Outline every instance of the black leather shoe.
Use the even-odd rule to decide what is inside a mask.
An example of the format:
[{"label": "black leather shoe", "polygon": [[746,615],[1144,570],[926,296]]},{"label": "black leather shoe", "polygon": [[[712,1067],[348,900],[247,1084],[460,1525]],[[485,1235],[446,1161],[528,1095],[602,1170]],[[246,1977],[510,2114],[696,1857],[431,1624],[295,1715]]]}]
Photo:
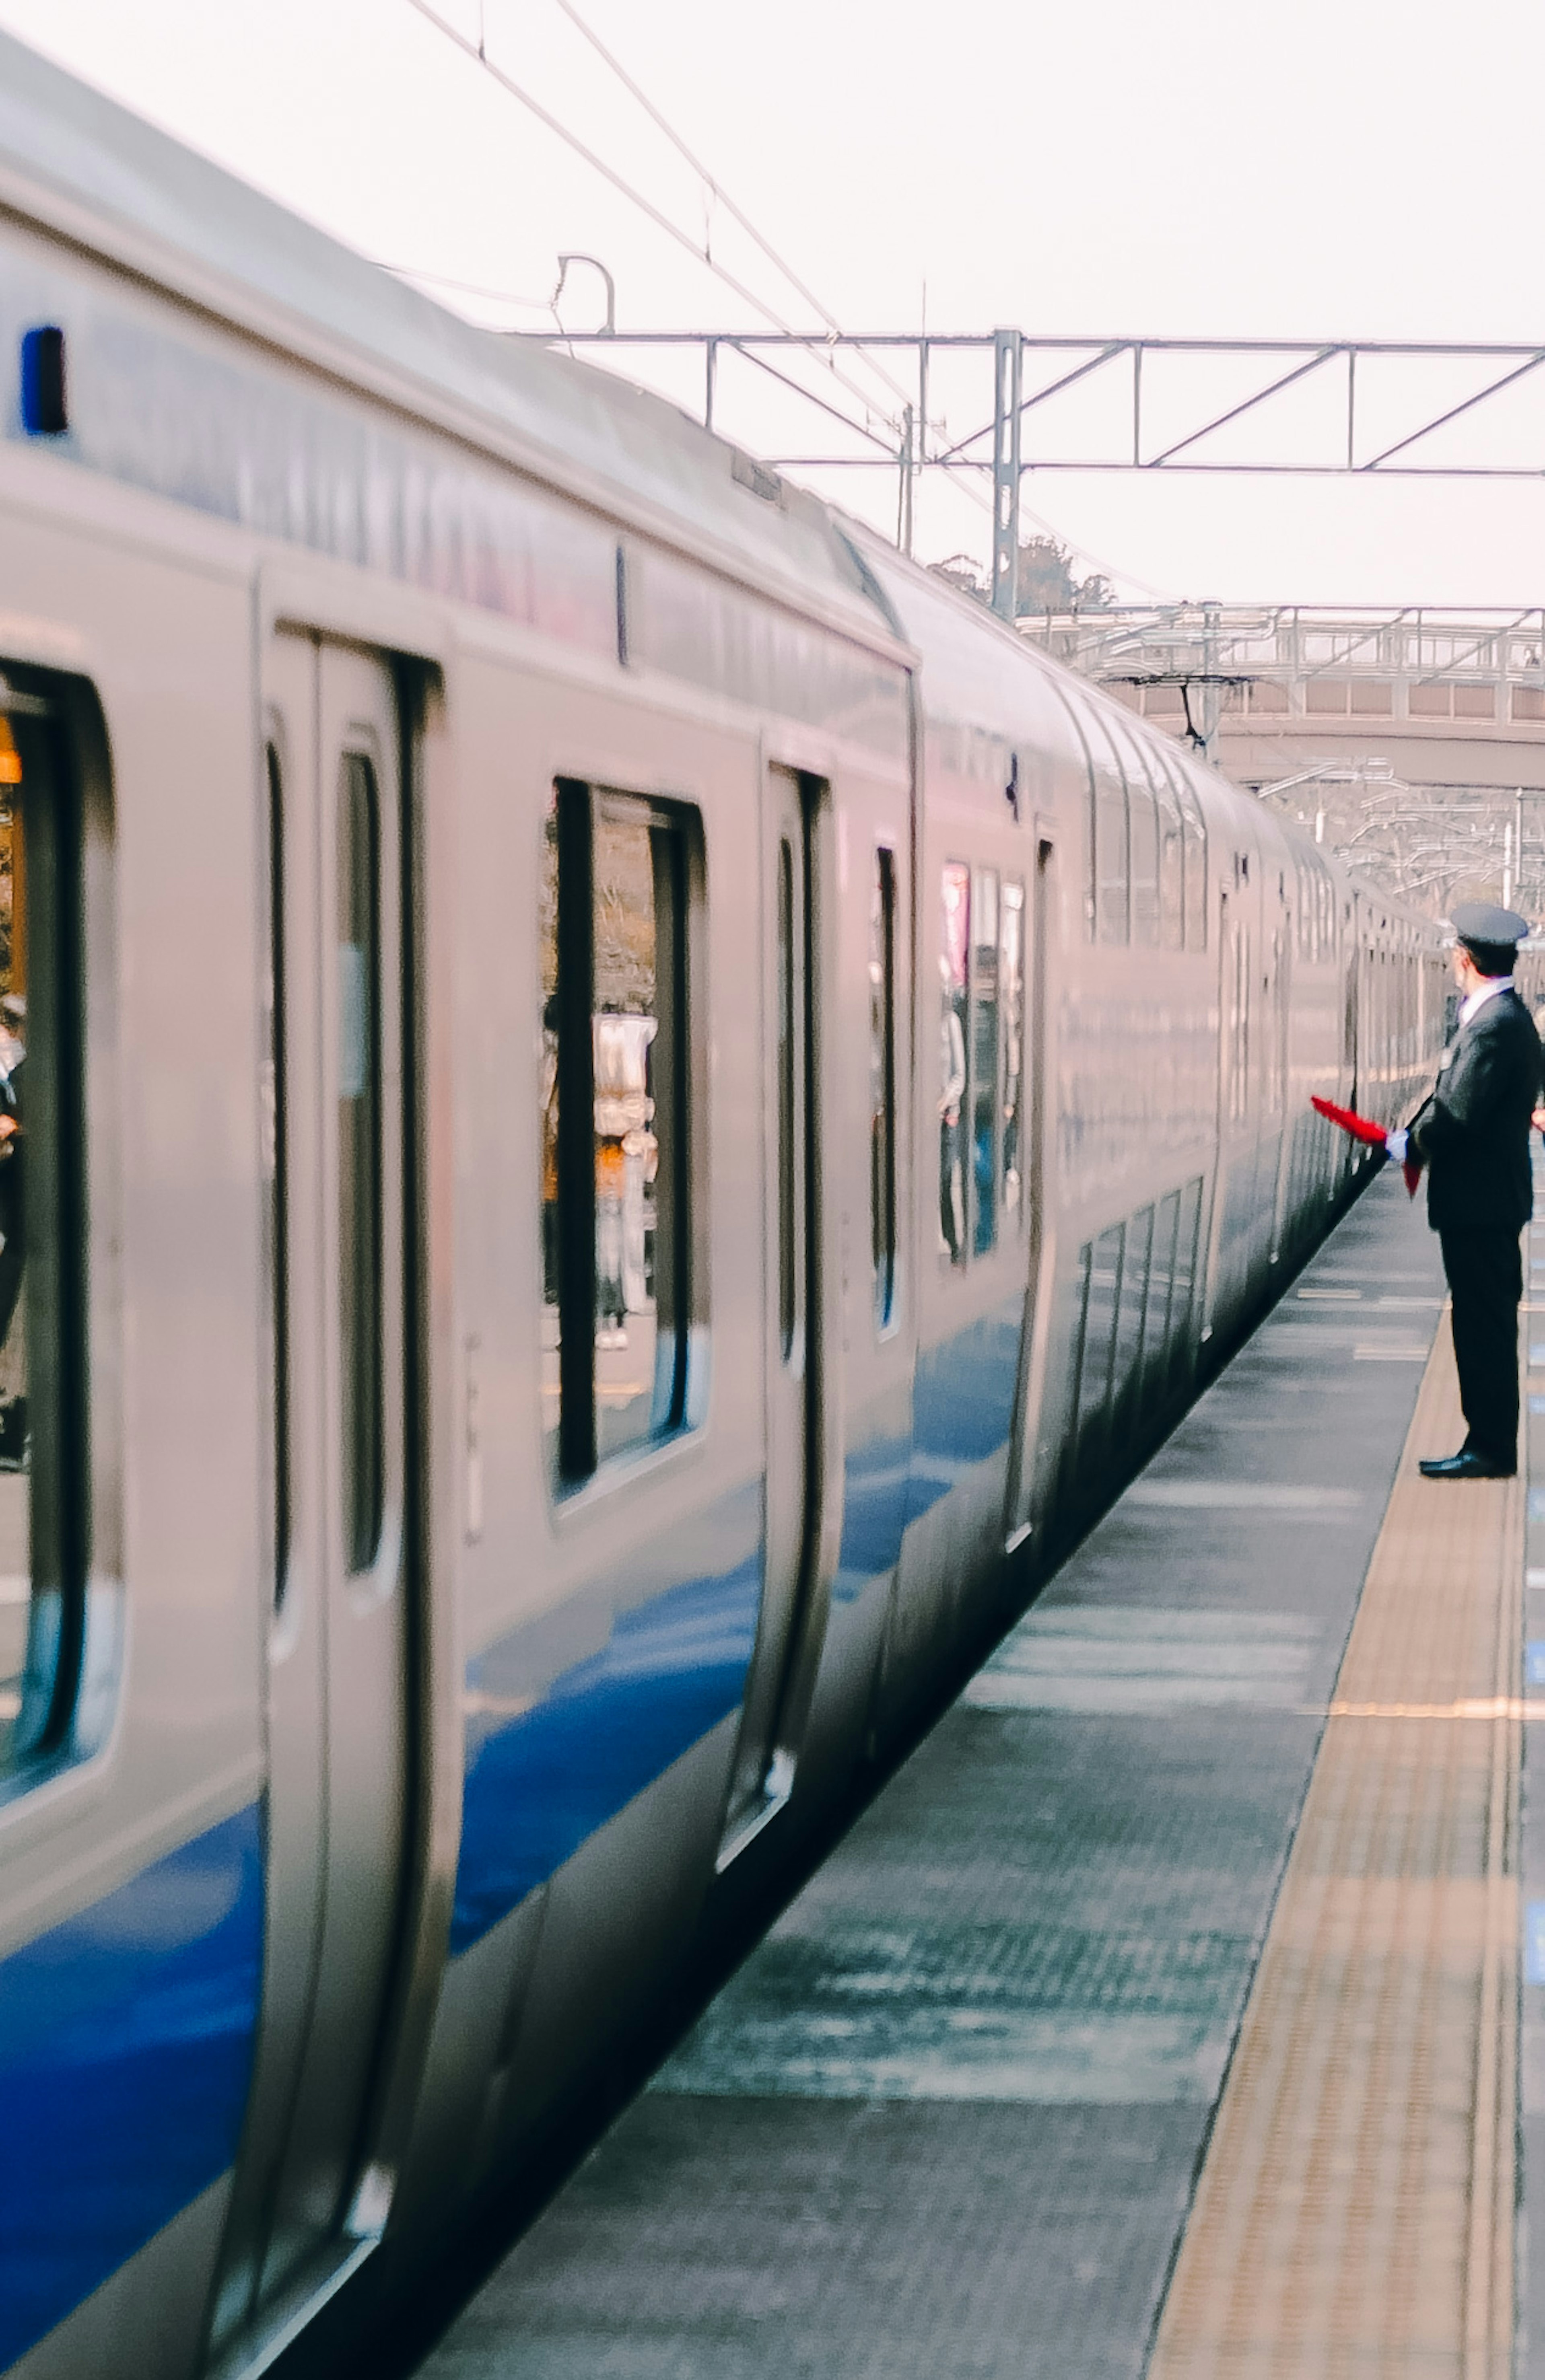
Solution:
[{"label": "black leather shoe", "polygon": [[1450,1457],[1420,1461],[1419,1469],[1422,1475],[1432,1479],[1473,1479],[1485,1480],[1507,1478],[1515,1475],[1515,1465],[1497,1463],[1466,1448]]}]

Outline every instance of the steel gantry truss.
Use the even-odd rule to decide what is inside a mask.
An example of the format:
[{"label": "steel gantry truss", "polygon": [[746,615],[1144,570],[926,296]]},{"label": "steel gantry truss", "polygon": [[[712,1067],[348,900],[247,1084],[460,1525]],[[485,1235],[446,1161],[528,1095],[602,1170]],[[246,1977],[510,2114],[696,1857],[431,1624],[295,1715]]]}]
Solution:
[{"label": "steel gantry truss", "polygon": [[[767,458],[783,469],[882,469],[898,475],[897,542],[911,551],[915,484],[922,472],[942,471],[990,479],[992,516],[991,601],[1005,618],[1016,615],[1020,491],[1028,472],[1257,473],[1302,477],[1545,479],[1545,346],[1450,342],[1050,336],[1007,328],[970,334],[700,330],[639,332],[606,330],[510,334],[611,350],[700,350],[704,421],[713,428],[722,358],[742,358],[850,434],[843,451],[788,453]],[[963,438],[941,428],[931,412],[930,367],[939,356],[974,351],[991,357],[992,414]],[[882,377],[885,393],[871,408],[854,404],[853,363],[866,361]],[[1055,434],[1058,402],[1079,392],[1074,433]],[[915,397],[896,407],[893,371],[905,357]],[[1285,418],[1288,394],[1317,399],[1313,417]],[[796,377],[799,359],[824,367],[814,388]],[[1447,376],[1440,398],[1419,385],[1436,371]],[[1238,452],[1240,436],[1263,431],[1259,451]],[[1085,408],[1098,391],[1102,404],[1094,415]]]}]

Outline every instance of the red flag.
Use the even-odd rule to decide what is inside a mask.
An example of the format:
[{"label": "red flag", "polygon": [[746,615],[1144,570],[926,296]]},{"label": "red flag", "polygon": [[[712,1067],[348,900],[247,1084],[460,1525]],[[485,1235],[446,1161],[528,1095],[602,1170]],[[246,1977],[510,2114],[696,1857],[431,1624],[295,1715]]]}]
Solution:
[{"label": "red flag", "polygon": [[1384,1146],[1387,1135],[1387,1128],[1318,1096],[1313,1096],[1310,1104],[1316,1111],[1356,1139],[1369,1145]]},{"label": "red flag", "polygon": [[[1317,1096],[1311,1096],[1311,1105],[1315,1111],[1356,1139],[1370,1146],[1385,1146],[1388,1129],[1349,1110]],[[1408,1193],[1414,1198],[1420,1180],[1422,1169],[1420,1160],[1408,1154],[1401,1168]]]}]

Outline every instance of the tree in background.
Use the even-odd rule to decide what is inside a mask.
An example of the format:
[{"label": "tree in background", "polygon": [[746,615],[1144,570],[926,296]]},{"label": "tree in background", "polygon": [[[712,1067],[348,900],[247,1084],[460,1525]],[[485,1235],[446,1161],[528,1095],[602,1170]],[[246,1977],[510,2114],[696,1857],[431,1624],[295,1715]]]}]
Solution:
[{"label": "tree in background", "polygon": [[[1021,543],[1019,548],[1017,613],[1021,617],[1050,613],[1057,614],[1108,610],[1113,598],[1111,585],[1105,575],[1096,572],[1082,579],[1075,577],[1070,550],[1051,535],[1040,535]],[[991,588],[986,575],[970,556],[959,554],[930,566],[932,573],[985,605],[991,602]]]}]

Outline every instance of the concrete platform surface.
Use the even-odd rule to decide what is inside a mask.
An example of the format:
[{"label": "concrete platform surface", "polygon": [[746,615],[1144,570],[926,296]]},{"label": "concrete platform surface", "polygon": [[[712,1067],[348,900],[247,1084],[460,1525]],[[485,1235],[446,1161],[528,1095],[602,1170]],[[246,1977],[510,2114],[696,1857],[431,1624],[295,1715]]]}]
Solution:
[{"label": "concrete platform surface", "polygon": [[430,2380],[1133,2380],[1148,2364],[1347,1644],[1442,1310],[1436,1243],[1393,1174],[1376,1181],[1279,1305],[753,1954],[664,2068],[468,2306],[423,2368]]}]

